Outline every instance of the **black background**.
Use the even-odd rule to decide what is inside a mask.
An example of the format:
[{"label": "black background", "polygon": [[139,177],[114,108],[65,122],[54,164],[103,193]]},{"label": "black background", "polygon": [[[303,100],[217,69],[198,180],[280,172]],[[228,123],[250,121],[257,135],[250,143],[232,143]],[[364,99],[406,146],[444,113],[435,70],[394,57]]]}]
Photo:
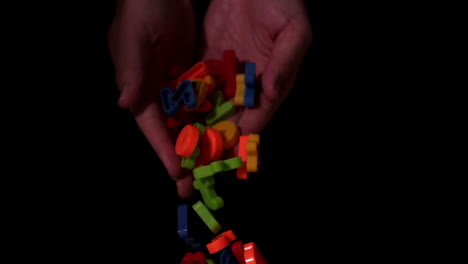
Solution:
[{"label": "black background", "polygon": [[[21,190],[29,196],[16,195],[24,200],[21,221],[31,244],[45,247],[34,254],[36,259],[65,262],[82,261],[124,261],[134,263],[176,263],[187,249],[177,236],[177,205],[186,202],[192,204],[196,198],[184,201],[177,197],[175,186],[128,111],[117,107],[118,92],[115,84],[114,73],[107,46],[107,32],[113,16],[114,1],[101,1],[92,6],[74,4],[58,7],[50,18],[27,36],[40,57],[34,60],[30,77],[36,85],[31,91],[42,96],[31,98],[38,106],[27,114],[32,117],[21,134],[25,146],[20,155],[22,162],[16,169],[22,181]],[[361,22],[358,15],[350,15],[346,6],[328,6],[322,1],[306,1],[314,31],[314,41],[305,59],[296,86],[261,136],[260,152],[262,158],[260,171],[245,182],[237,181],[232,174],[223,175],[216,184],[217,192],[225,201],[225,207],[215,214],[226,229],[232,228],[241,240],[256,242],[270,263],[288,263],[331,262],[337,260],[374,260],[375,255],[388,249],[381,244],[395,229],[399,219],[390,213],[393,209],[387,205],[391,199],[382,195],[395,180],[394,165],[389,160],[387,150],[395,139],[381,136],[394,128],[385,125],[386,111],[381,112],[382,94],[374,91],[376,72],[371,63],[377,53],[364,55],[373,45],[357,30]]]}]

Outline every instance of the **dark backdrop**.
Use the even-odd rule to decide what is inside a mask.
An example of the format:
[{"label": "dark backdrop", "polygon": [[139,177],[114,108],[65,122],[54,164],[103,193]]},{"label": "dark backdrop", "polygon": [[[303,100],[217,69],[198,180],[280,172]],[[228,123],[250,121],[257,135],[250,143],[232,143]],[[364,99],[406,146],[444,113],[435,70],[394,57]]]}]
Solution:
[{"label": "dark backdrop", "polygon": [[[387,201],[374,199],[384,188],[381,181],[375,179],[376,168],[382,161],[379,155],[383,139],[374,140],[383,128],[368,125],[378,117],[371,113],[366,100],[367,84],[356,77],[363,74],[360,67],[365,61],[360,50],[366,43],[356,44],[356,32],[347,30],[356,25],[351,16],[343,16],[342,7],[325,5],[323,1],[306,1],[314,31],[314,41],[305,59],[296,86],[261,136],[260,152],[262,160],[260,171],[245,182],[238,181],[228,174],[217,182],[217,192],[225,201],[225,207],[216,214],[222,225],[233,229],[243,242],[255,241],[271,263],[308,263],[326,259],[328,263],[337,260],[367,260],[382,249],[375,242],[390,233],[393,227],[379,226],[380,221],[393,217],[381,211]],[[93,6],[69,6],[47,27],[53,29],[54,41],[47,46],[59,58],[46,70],[48,81],[57,85],[52,98],[36,109],[45,109],[33,128],[40,132],[40,146],[33,148],[34,171],[46,175],[29,181],[32,190],[42,186],[37,197],[26,202],[33,218],[42,221],[30,227],[38,244],[45,244],[47,248],[37,253],[45,259],[67,262],[74,260],[113,262],[120,260],[133,263],[175,263],[187,249],[177,236],[177,205],[195,200],[182,201],[177,197],[174,183],[166,174],[161,163],[136,125],[129,111],[118,108],[113,66],[107,48],[107,32],[113,16],[114,1],[103,1]],[[390,174],[390,167],[379,166],[379,175],[385,177]],[[67,18],[75,23],[61,25]]]}]

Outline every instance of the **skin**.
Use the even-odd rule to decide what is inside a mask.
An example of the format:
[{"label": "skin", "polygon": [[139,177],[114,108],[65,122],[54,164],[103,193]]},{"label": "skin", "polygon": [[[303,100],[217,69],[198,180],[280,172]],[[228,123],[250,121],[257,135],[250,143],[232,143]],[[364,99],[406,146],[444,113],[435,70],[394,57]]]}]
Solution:
[{"label": "skin", "polygon": [[[222,60],[223,50],[234,49],[239,61],[247,61],[256,63],[257,76],[262,86],[257,107],[241,110],[229,119],[237,123],[243,134],[260,133],[271,119],[294,85],[299,68],[312,40],[312,31],[302,0],[212,0],[205,16],[202,35],[196,37],[194,16],[190,1],[182,0],[123,0],[117,2],[117,11],[109,32],[109,45],[116,71],[118,87],[121,93],[118,103],[120,107],[131,110],[140,128],[176,183],[179,196],[183,198],[190,197],[193,191],[191,172],[180,167],[180,159],[174,152],[175,135],[167,128],[164,120],[165,114],[161,109],[158,97],[159,92],[173,75],[171,71],[174,67],[188,68],[197,61],[212,59]],[[196,40],[200,42],[200,50],[195,53]]]},{"label": "skin", "polygon": [[262,86],[262,91],[259,96],[259,101],[257,107],[241,109],[231,120],[237,123],[241,130],[242,134],[260,133],[272,117],[279,106],[287,96],[294,85],[299,68],[312,40],[312,32],[303,2],[299,0],[214,0],[210,5],[205,19],[204,32],[204,48],[202,52],[201,61],[212,58],[221,60],[224,49],[234,49],[239,61],[247,61],[256,63],[257,78],[259,76]]}]

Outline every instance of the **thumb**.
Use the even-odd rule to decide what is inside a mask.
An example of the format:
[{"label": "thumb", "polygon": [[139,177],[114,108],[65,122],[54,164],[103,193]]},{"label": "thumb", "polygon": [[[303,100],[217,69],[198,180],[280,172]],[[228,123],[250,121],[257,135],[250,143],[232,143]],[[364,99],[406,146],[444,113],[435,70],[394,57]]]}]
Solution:
[{"label": "thumb", "polygon": [[109,44],[116,71],[116,80],[118,88],[121,92],[118,103],[121,108],[130,108],[140,99],[144,86],[146,68],[148,64],[150,45],[148,37],[141,22],[131,17],[124,11],[123,11],[111,27],[109,34]]},{"label": "thumb", "polygon": [[260,133],[271,119],[278,108],[293,87],[295,82],[298,71],[312,41],[312,35],[309,22],[307,18],[293,20],[279,33],[274,45],[270,58],[261,77],[262,91],[258,98],[257,107],[245,109],[239,122],[239,126],[243,134],[254,133]]},{"label": "thumb", "polygon": [[283,99],[287,95],[294,85],[297,73],[312,41],[312,35],[309,21],[306,17],[293,20],[280,32],[275,42],[270,60],[266,66],[265,69],[262,80],[264,92],[266,97],[271,100],[277,102],[277,100]]}]

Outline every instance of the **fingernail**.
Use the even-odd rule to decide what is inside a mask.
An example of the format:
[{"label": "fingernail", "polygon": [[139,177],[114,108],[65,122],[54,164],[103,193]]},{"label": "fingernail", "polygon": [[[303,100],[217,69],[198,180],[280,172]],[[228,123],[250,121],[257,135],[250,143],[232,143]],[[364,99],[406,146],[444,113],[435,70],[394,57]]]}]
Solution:
[{"label": "fingernail", "polygon": [[127,107],[126,106],[126,101],[125,103],[127,96],[126,94],[127,86],[123,86],[121,89],[120,94],[118,101],[118,105],[123,108]]},{"label": "fingernail", "polygon": [[193,194],[193,181],[192,177],[183,177],[185,178],[178,179],[176,182],[178,195],[182,198],[188,198],[192,196]]}]

